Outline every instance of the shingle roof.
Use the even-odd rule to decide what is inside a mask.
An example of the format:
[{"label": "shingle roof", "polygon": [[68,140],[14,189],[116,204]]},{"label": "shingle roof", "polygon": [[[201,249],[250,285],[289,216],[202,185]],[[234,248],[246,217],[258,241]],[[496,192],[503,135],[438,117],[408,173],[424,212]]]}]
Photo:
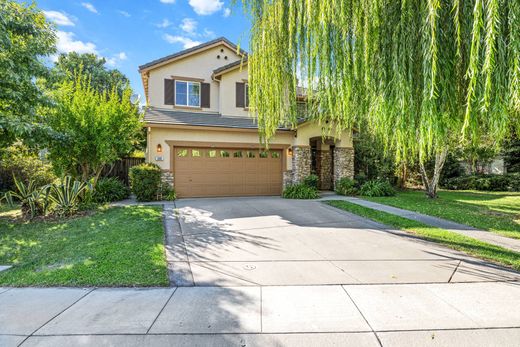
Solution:
[{"label": "shingle roof", "polygon": [[[148,108],[145,113],[144,119],[145,123],[156,124],[174,124],[179,125],[202,126],[249,129],[257,129],[258,126],[254,118],[248,117],[227,117],[217,113],[204,113],[168,110],[152,108]],[[280,130],[290,130],[287,128],[282,128],[281,126]]]},{"label": "shingle roof", "polygon": [[[214,44],[220,42],[224,42],[235,49],[239,48],[233,43],[224,37],[220,37],[215,39],[187,49],[167,56],[160,58],[145,64],[139,66],[139,71],[161,63],[178,57],[198,50],[203,48]],[[241,49],[240,48],[240,53],[247,56],[247,52]]]},{"label": "shingle roof", "polygon": [[225,65],[214,70],[213,69],[213,74],[216,75],[217,75],[221,72],[242,64],[246,64],[248,60],[247,57],[246,58],[242,60],[238,60],[229,64]]}]

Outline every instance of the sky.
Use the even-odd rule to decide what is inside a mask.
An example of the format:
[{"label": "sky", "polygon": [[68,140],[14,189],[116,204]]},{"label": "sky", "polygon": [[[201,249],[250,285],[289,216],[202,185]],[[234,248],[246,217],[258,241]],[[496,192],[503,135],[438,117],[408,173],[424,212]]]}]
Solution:
[{"label": "sky", "polygon": [[239,4],[232,8],[231,0],[56,0],[40,0],[35,3],[44,12],[45,16],[57,26],[57,48],[59,52],[95,53],[107,59],[107,66],[121,71],[130,79],[133,90],[144,100],[144,92],[137,66],[213,39],[223,36],[247,50],[250,22]]}]

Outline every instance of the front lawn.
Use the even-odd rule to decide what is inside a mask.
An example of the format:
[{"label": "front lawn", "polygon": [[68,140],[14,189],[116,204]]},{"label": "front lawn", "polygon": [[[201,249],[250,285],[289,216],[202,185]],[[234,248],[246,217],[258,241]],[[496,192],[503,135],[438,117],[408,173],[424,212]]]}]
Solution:
[{"label": "front lawn", "polygon": [[483,230],[488,230],[508,237],[520,239],[520,193],[500,192],[460,191],[439,191],[439,199],[427,199],[422,191],[403,191],[392,197],[362,197],[364,199],[425,214],[442,218],[471,226]]},{"label": "front lawn", "polygon": [[361,216],[414,234],[421,238],[431,241],[437,242],[456,250],[462,251],[482,259],[488,260],[520,270],[520,253],[509,250],[499,246],[492,245],[482,241],[452,232],[442,229],[429,226],[419,222],[372,209],[345,201],[327,201],[326,203],[332,206]]},{"label": "front lawn", "polygon": [[165,286],[169,284],[163,242],[164,238],[160,207],[144,206],[101,208],[93,214],[64,221],[46,222],[41,221],[24,223],[12,221],[16,213],[4,207],[0,210],[0,265],[14,265],[11,269],[0,273],[0,285],[7,286]]}]

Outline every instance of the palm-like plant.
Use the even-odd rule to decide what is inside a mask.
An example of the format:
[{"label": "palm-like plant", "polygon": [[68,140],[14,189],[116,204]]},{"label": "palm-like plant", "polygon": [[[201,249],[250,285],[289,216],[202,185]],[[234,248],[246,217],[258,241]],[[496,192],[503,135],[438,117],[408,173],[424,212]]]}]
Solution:
[{"label": "palm-like plant", "polygon": [[10,191],[5,194],[4,198],[10,206],[13,206],[15,199],[20,201],[22,214],[25,217],[34,218],[36,215],[45,213],[48,206],[47,199],[44,198],[47,193],[43,192],[41,188],[36,187],[35,182],[31,180],[27,185],[21,180],[19,180],[13,176],[15,185],[17,189],[16,191]]},{"label": "palm-like plant", "polygon": [[73,180],[71,176],[66,176],[61,182],[60,184],[52,184],[45,187],[44,190],[48,190],[48,197],[51,202],[55,204],[55,212],[60,216],[69,216],[73,214],[78,210],[82,195],[85,191],[93,189],[89,183]]}]

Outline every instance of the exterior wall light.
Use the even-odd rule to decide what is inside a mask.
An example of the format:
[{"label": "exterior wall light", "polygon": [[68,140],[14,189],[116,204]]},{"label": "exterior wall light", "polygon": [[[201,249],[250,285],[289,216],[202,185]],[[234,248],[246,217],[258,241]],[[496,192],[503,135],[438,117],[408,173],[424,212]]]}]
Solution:
[{"label": "exterior wall light", "polygon": [[289,147],[287,150],[287,154],[288,156],[292,156],[293,155],[293,151],[292,147]]},{"label": "exterior wall light", "polygon": [[162,146],[161,144],[157,144],[156,151],[158,153],[162,153]]}]

